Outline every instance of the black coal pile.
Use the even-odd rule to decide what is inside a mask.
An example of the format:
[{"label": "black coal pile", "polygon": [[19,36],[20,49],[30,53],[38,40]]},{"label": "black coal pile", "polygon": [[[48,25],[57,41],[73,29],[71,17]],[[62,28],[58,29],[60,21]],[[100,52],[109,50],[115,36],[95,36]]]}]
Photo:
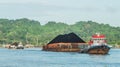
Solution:
[{"label": "black coal pile", "polygon": [[68,33],[70,34],[60,35],[59,35],[53,39],[53,40],[48,43],[48,44],[57,43],[62,43],[60,42],[65,43],[85,43],[85,41],[83,40],[74,33]]}]

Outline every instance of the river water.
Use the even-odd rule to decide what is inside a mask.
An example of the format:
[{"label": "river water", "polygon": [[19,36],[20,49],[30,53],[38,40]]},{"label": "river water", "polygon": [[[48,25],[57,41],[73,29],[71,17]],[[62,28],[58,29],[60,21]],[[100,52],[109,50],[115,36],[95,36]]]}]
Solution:
[{"label": "river water", "polygon": [[83,54],[79,53],[67,52],[51,52],[41,51],[41,48],[35,48],[20,50],[10,49],[0,48],[0,67],[120,67],[120,49],[111,49],[108,55],[97,55]]}]

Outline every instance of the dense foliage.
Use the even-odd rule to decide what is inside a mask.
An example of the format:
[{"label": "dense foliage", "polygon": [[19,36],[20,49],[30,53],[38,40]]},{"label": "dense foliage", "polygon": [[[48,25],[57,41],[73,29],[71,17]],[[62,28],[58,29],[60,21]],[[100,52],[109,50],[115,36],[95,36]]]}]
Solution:
[{"label": "dense foliage", "polygon": [[70,25],[64,23],[51,21],[44,25],[41,25],[40,22],[32,20],[26,19],[27,18],[23,18],[21,19],[12,20],[4,19],[0,19],[0,44],[4,44],[16,42],[21,42],[25,44],[28,43],[33,44],[37,46],[43,45],[47,43],[53,39],[55,37],[60,34],[64,34],[72,32],[76,33],[76,34],[82,38],[87,42],[90,39],[91,35],[97,32],[99,32],[106,35],[107,37],[108,43],[113,44],[120,44],[120,27],[113,27],[108,24],[99,24],[95,22],[89,21],[81,21],[74,23],[76,24]]}]

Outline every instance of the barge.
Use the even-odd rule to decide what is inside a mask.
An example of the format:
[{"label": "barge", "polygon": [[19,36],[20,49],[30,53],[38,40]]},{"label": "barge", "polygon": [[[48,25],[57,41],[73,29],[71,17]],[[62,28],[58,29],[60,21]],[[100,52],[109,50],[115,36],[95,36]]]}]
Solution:
[{"label": "barge", "polygon": [[45,51],[49,51],[62,52],[78,52],[82,49],[79,48],[80,45],[83,45],[87,43],[79,37],[74,33],[68,33],[70,34],[59,35],[57,36],[51,41],[46,45],[44,45],[42,50]]}]

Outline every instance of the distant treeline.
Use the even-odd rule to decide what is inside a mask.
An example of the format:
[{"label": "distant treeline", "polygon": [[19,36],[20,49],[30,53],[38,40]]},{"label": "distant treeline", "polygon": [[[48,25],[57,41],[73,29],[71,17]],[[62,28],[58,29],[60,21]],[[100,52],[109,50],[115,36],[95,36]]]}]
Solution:
[{"label": "distant treeline", "polygon": [[66,34],[72,32],[76,33],[77,35],[87,42],[88,42],[91,37],[91,35],[97,32],[99,32],[106,35],[108,43],[111,44],[120,44],[120,27],[115,27],[111,26],[108,24],[100,24],[96,22],[90,21],[81,21],[74,23],[76,24],[70,25],[60,22],[50,21],[46,24],[45,25],[41,25],[40,22],[34,20],[26,19],[28,18],[23,18],[21,19],[12,20],[6,19],[0,19],[0,44],[6,44],[16,42],[22,42],[24,44],[28,43],[38,46],[44,45],[48,43],[50,41],[55,37],[58,35],[62,34]]}]

